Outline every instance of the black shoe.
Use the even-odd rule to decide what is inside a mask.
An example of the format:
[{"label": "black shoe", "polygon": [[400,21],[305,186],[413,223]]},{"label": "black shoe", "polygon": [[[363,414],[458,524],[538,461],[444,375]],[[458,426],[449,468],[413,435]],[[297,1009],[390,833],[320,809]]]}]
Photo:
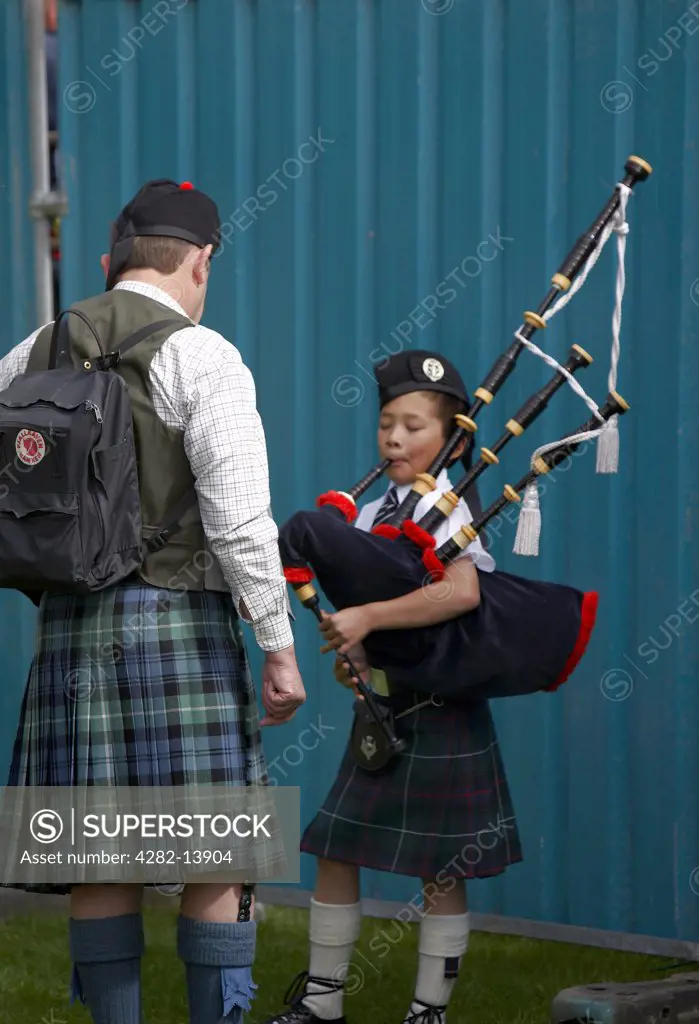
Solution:
[{"label": "black shoe", "polygon": [[342,982],[335,982],[331,980],[313,977],[305,971],[299,974],[291,984],[284,998],[284,1002],[290,1006],[289,1010],[273,1017],[268,1019],[264,1024],[348,1024],[344,1016],[330,1020],[318,1018],[313,1012],[303,1005],[303,999],[309,994],[307,990],[309,982],[324,987],[328,992],[341,990],[344,986]]},{"label": "black shoe", "polygon": [[412,1001],[421,1005],[424,1009],[417,1011],[410,1011],[403,1024],[443,1024],[444,1016],[447,1006],[433,1006],[416,999]]}]

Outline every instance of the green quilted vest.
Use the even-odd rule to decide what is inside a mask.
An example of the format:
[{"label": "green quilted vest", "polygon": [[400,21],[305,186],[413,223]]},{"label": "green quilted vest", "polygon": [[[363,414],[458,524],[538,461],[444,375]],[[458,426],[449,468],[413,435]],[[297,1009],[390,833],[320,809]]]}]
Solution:
[{"label": "green quilted vest", "polygon": [[[181,326],[168,326],[147,337],[124,354],[118,367],[110,371],[121,375],[128,387],[132,411],[135,447],[138,465],[139,483],[144,540],[154,534],[180,499],[194,488],[194,479],[184,449],[182,434],[166,426],[154,411],[149,376],[151,362],[165,340],[175,331],[193,324],[188,318],[146,296],[117,289],[73,304],[71,308],[81,311],[94,326],[102,344],[101,353],[87,325],[77,316],[65,316],[70,333],[73,364],[78,366],[118,348],[120,342],[143,326],[164,319],[181,320]],[[204,589],[206,573],[214,561],[207,547],[197,502],[193,501],[181,520],[182,528],[170,538],[162,549],[148,555],[139,572],[140,578],[147,583],[165,589]],[[32,348],[27,370],[46,370],[48,366],[52,325],[48,325],[39,334]]]}]

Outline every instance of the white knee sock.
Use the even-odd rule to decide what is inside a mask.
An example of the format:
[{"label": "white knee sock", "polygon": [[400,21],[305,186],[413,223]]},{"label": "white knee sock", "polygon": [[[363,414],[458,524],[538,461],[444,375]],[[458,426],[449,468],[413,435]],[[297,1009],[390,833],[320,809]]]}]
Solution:
[{"label": "white knee sock", "polygon": [[[345,982],[350,959],[361,930],[361,903],[346,905],[322,904],[311,898],[309,931],[310,951],[309,977],[338,983]],[[343,992],[341,988],[332,991],[326,986],[309,981],[303,1004],[322,1020],[332,1020],[342,1016]]]},{"label": "white knee sock", "polygon": [[[458,915],[439,915],[429,914],[422,919],[420,928],[418,973],[414,1001],[404,1021],[418,1020],[427,1007],[446,1007],[456,981],[460,960],[468,948],[469,928],[469,912]],[[445,1020],[443,1010],[441,1020]]]}]

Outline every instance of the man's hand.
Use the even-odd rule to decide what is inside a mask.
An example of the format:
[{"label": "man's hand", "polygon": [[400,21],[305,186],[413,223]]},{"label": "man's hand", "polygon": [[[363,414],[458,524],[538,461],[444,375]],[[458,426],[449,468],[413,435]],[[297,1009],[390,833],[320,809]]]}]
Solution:
[{"label": "man's hand", "polygon": [[306,694],[296,661],[294,647],[282,651],[266,653],[262,673],[262,702],[267,714],[260,723],[262,727],[285,724],[292,718],[296,711],[306,700]]}]

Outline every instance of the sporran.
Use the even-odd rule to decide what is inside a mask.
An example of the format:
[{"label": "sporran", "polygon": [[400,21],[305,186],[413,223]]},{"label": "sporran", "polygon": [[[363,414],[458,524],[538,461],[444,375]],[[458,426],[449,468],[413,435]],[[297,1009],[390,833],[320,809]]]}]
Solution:
[{"label": "sporran", "polygon": [[[350,747],[357,764],[366,771],[377,772],[385,768],[395,755],[390,746],[386,734],[369,710],[365,701],[358,698],[354,704],[354,719],[350,739]],[[391,709],[383,705],[377,704],[380,717],[394,733],[394,715]]]}]

